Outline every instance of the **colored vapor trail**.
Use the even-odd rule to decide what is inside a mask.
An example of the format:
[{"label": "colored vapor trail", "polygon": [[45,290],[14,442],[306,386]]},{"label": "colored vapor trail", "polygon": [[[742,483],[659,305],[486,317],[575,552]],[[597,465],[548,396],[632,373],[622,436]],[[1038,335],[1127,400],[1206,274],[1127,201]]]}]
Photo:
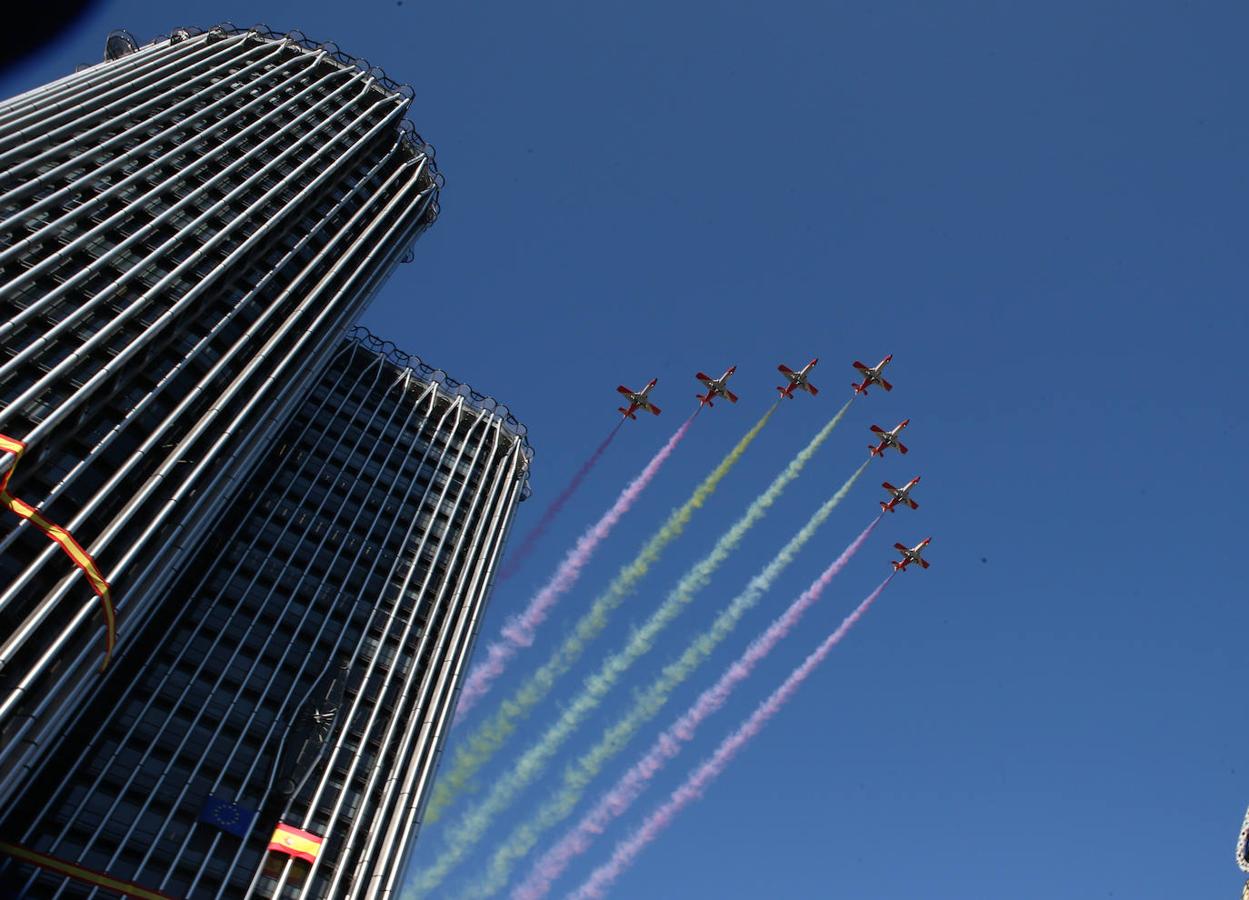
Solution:
[{"label": "colored vapor trail", "polygon": [[[492,857],[483,879],[472,887],[469,896],[490,896],[505,887],[513,864],[529,852],[542,834],[572,814],[585,790],[612,758],[623,749],[641,727],[661,710],[671,695],[710,655],[718,644],[730,634],[745,613],[754,607],[846,496],[870,463],[863,463],[830,498],[826,500],[762,571],[753,577],[742,592],[726,607],[706,630],[691,641],[677,661],[667,666],[653,683],[636,697],[628,712],[604,732],[598,743],[564,771],[562,788],[527,821],[516,827]],[[828,580],[853,556],[874,526],[875,521],[841,556]]]},{"label": "colored vapor trail", "polygon": [[[545,510],[539,520],[527,533],[515,551],[510,554],[508,560],[501,568],[497,576],[500,581],[505,580],[515,575],[550,525],[580,486],[591,470],[595,467],[618,433],[624,421],[623,417],[574,474],[564,490],[560,492]],[[461,698],[461,709],[464,702]]]},{"label": "colored vapor trail", "polygon": [[426,815],[426,823],[435,822],[478,770],[500,749],[517,725],[576,661],[585,647],[606,625],[612,612],[659,558],[668,544],[681,534],[695,511],[701,508],[767,423],[777,407],[776,403],[768,410],[695,490],[683,505],[672,512],[662,527],[647,542],[632,562],[624,567],[576,624],[572,633],[540,668],[526,679],[487,721],[483,722],[457,750],[449,771],[437,781]]},{"label": "colored vapor trail", "polygon": [[[620,493],[612,507],[578,539],[549,580],[533,598],[521,614],[510,619],[502,630],[501,636],[488,647],[484,660],[472,669],[463,688],[456,714],[459,721],[484,696],[518,650],[531,644],[537,627],[543,622],[560,597],[574,585],[600,543],[608,536],[615,525],[633,505],[686,434],[693,421],[693,416],[680,427],[625,489]],[[580,473],[580,478],[617,432],[613,431]],[[564,494],[571,495],[574,484]]]},{"label": "colored vapor trail", "polygon": [[849,400],[836,415],[796,456],[728,531],[718,540],[711,553],[686,573],[660,606],[632,636],[624,648],[607,658],[596,673],[587,679],[582,689],[565,708],[555,723],[520,757],[507,774],[493,784],[487,796],[466,814],[448,834],[447,847],[432,867],[422,873],[420,884],[424,890],[432,889],[483,837],[497,815],[508,807],[518,794],[543,772],[552,757],[631,666],[652,647],[656,638],[708,582],[717,567],[727,559],[749,530],[777,500],[786,486],[796,478],[850,406]]},{"label": "colored vapor trail", "polygon": [[796,691],[887,587],[895,573],[891,573],[787,678],[738,728],[723,741],[712,755],[706,760],[627,839],[619,843],[608,862],[597,868],[585,882],[569,896],[575,900],[602,897],[605,891],[628,867],[641,851],[660,834],[688,804],[700,797],[710,783],[722,773],[732,759],[788,701]]},{"label": "colored vapor trail", "polygon": [[[829,567],[761,634],[752,642],[740,658],[729,666],[714,685],[703,692],[691,707],[654,741],[651,747],[616,783],[581,820],[535,863],[525,881],[512,892],[512,900],[536,900],[546,895],[554,881],[578,855],[589,849],[594,839],[616,818],[625,812],[667,762],[679,753],[683,744],[691,740],[699,724],[723,705],[735,687],[749,676],[757,664],[768,655],[793,628],[809,608],[817,602],[828,585],[844,568],[862,546],[879,522],[879,514],[845,549]],[[560,800],[572,800],[563,809],[570,813],[580,795],[579,790],[576,797],[561,795]],[[682,658],[673,668],[681,667],[687,657]],[[603,746],[617,728],[606,734]],[[762,577],[762,573],[752,581],[752,586]]]}]

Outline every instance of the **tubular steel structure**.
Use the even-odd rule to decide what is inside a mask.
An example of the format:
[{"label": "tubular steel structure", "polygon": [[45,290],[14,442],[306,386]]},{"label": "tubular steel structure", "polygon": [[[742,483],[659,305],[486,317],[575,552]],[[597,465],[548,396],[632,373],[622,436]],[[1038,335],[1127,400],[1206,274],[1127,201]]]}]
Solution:
[{"label": "tubular steel structure", "polygon": [[[437,215],[440,181],[430,149],[404,120],[412,95],[366,64],[300,36],[224,26],[200,33],[184,29],[144,46],[111,35],[105,61],[0,104],[0,433],[26,446],[20,467],[11,453],[0,455],[0,475],[12,469],[10,492],[71,533],[108,580],[117,618],[116,668],[137,650],[137,637],[172,595],[168,591],[222,510],[298,406],[353,320]],[[90,584],[46,535],[0,508],[0,810],[42,766],[52,743],[101,687],[103,613]]]},{"label": "tubular steel structure", "polygon": [[[460,386],[456,391],[395,359],[406,359],[359,329],[338,351],[277,441],[174,586],[172,598],[137,639],[148,651],[122,658],[106,678],[99,704],[81,712],[44,767],[58,779],[35,779],[0,825],[13,842],[173,896],[233,900],[240,897],[377,898],[395,895],[486,595],[516,505],[525,489],[531,454],[522,429],[501,406]],[[325,839],[312,864],[265,850],[278,820]],[[208,797],[259,813],[242,838],[198,819]],[[63,896],[64,879],[10,862],[0,882],[21,884],[31,897]]]}]

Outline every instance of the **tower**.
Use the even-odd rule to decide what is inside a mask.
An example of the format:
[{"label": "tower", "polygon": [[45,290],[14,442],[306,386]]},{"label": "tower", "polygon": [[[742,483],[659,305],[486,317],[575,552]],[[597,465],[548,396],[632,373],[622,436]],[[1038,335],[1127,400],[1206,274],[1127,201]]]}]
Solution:
[{"label": "tower", "polygon": [[[109,36],[104,61],[0,104],[0,433],[25,451],[0,455],[6,493],[70,532],[108,582],[119,635],[110,666],[120,666],[167,602],[178,602],[170,589],[306,394],[350,324],[436,216],[440,180],[429,148],[404,120],[413,95],[361,61],[298,35],[220,26],[200,34],[184,29],[140,47],[123,32]],[[68,556],[35,525],[0,507],[0,809],[42,765],[50,746],[100,690],[107,608]]]},{"label": "tower", "polygon": [[[183,897],[378,898],[396,892],[419,809],[425,798],[485,596],[516,504],[526,489],[530,453],[522,427],[502,407],[358,329],[338,349],[290,420],[173,583],[169,598],[133,638],[146,651],[120,655],[92,703],[79,711],[0,822],[0,838],[148,889]],[[0,882],[20,885],[31,899],[50,896],[66,879],[10,860]],[[311,837],[311,860],[266,849],[279,822]]]}]

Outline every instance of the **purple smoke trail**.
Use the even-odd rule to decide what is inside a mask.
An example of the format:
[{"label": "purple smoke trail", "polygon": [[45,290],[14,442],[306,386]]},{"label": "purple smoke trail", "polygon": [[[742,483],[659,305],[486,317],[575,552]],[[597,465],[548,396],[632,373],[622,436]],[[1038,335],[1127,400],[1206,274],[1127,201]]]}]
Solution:
[{"label": "purple smoke trail", "polygon": [[606,889],[616,880],[643,849],[659,835],[688,804],[700,797],[710,783],[722,773],[732,759],[788,701],[794,693],[882,593],[896,573],[891,573],[787,678],[752,714],[739,728],[725,739],[711,756],[698,767],[664,804],[657,808],[633,834],[618,844],[609,861],[595,870],[587,881],[570,896],[574,900],[603,896]]},{"label": "purple smoke trail", "polygon": [[497,580],[502,581],[514,576],[534,548],[549,526],[579,487],[584,479],[596,465],[616,436],[624,420],[622,418],[576,472],[562,492],[555,498],[543,513],[540,519],[529,531],[498,573]]},{"label": "purple smoke trail", "polygon": [[504,670],[507,663],[520,648],[529,646],[534,638],[534,633],[563,593],[572,587],[600,542],[605,539],[618,521],[632,506],[685,435],[695,419],[692,415],[677,430],[640,473],[620,494],[611,508],[579,538],[552,576],[520,615],[510,618],[501,633],[501,638],[491,643],[484,660],[474,667],[466,680],[457,709],[457,722],[488,692],[493,682]]},{"label": "purple smoke trail", "polygon": [[546,895],[554,881],[572,860],[589,848],[596,836],[603,833],[608,824],[626,811],[665,764],[679,753],[683,744],[691,739],[700,724],[723,705],[732,692],[796,625],[807,610],[819,600],[824,590],[858,551],[880,521],[883,512],[867,526],[805,591],[750,644],[742,656],[728,667],[714,685],[703,692],[692,706],[657,738],[645,755],[631,767],[582,819],[536,862],[525,881],[512,892],[512,900],[536,900]]}]

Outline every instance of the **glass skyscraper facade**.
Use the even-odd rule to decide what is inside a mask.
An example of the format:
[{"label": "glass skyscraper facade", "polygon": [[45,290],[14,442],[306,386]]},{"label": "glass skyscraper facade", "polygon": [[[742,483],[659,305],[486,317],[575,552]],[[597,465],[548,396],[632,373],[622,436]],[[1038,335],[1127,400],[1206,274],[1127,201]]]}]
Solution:
[{"label": "glass skyscraper facade", "polygon": [[[101,673],[103,617],[88,581],[38,527],[0,510],[0,897],[110,897],[109,878],[147,896],[345,898],[394,896],[515,505],[526,495],[530,453],[523,428],[502,406],[379,340],[351,324],[436,215],[440,180],[429,148],[404,121],[412,93],[331,46],[256,29],[219,28],[200,33],[180,31],[141,47],[124,35],[111,36],[104,62],[0,105],[0,433],[27,445],[22,457],[0,457],[8,491],[71,531],[111,584],[118,638],[111,664]],[[277,824],[298,833],[304,855],[269,848]]]},{"label": "glass skyscraper facade", "polygon": [[[0,433],[28,445],[20,461],[0,456],[0,470],[13,469],[8,491],[72,532],[114,587],[119,655],[126,654],[212,521],[302,397],[344,332],[436,214],[439,181],[426,146],[402,120],[412,98],[377,72],[327,46],[251,30],[214,29],[197,35],[183,30],[138,49],[129,39],[110,38],[107,60],[0,104]],[[39,530],[0,509],[0,806],[27,776],[47,741],[94,689],[103,652],[101,605],[80,573]]]},{"label": "glass skyscraper facade", "polygon": [[[189,564],[146,632],[133,638],[149,652],[128,654],[108,677],[97,703],[81,711],[0,827],[14,842],[178,897],[385,897],[395,893],[419,808],[425,797],[483,602],[515,506],[526,486],[529,451],[520,425],[484,397],[431,380],[431,370],[362,334],[347,341]],[[325,838],[313,864],[265,851],[278,820]],[[209,799],[229,803],[252,820],[243,837],[199,819]],[[10,865],[29,880],[27,897],[50,897],[65,879]]]}]

